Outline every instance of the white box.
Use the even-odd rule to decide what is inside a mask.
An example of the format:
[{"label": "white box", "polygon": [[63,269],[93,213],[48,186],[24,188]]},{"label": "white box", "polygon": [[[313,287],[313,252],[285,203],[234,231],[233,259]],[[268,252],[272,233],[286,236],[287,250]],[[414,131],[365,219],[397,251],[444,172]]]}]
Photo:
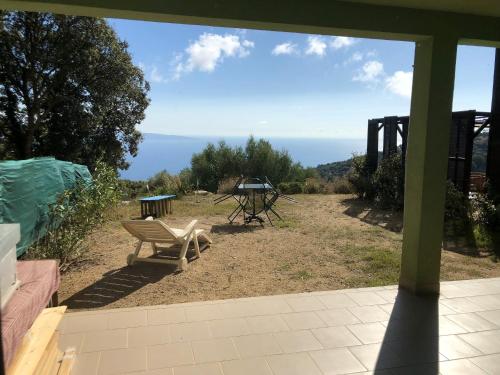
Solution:
[{"label": "white box", "polygon": [[16,264],[17,260],[16,251],[16,245],[20,239],[20,228],[19,224],[0,224],[0,307],[3,308],[20,284],[16,276]]}]

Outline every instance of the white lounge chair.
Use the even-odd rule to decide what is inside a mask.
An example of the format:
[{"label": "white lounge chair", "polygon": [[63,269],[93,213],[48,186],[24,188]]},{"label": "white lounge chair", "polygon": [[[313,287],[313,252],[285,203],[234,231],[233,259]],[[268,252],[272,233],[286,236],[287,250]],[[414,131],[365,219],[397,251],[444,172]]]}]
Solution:
[{"label": "white lounge chair", "polygon": [[[186,255],[190,242],[194,241],[194,249],[197,257],[200,257],[202,251],[212,243],[210,237],[205,233],[203,229],[196,229],[197,220],[193,220],[183,229],[170,228],[163,221],[149,219],[143,220],[129,220],[121,222],[124,228],[131,234],[139,240],[134,253],[130,253],[127,257],[127,265],[133,265],[136,261],[159,263],[173,264],[177,265],[180,269],[185,270],[187,266],[187,262]],[[167,244],[173,244],[181,246],[180,252],[177,258],[164,254],[157,246],[157,244]],[[138,257],[139,253],[144,242],[150,242],[154,255],[153,257]],[[200,249],[199,242],[204,242]]]}]

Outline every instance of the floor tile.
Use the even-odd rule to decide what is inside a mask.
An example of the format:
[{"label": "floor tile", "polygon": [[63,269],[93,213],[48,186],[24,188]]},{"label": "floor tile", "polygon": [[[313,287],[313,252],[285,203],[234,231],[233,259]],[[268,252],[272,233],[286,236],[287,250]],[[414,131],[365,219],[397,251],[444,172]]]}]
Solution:
[{"label": "floor tile", "polygon": [[94,352],[90,353],[81,353],[77,354],[76,359],[71,372],[72,375],[93,375],[97,374],[98,367],[98,363],[100,356],[100,352]]},{"label": "floor tile", "polygon": [[453,298],[443,299],[439,302],[450,308],[458,313],[469,313],[483,310],[478,305],[472,302],[468,299],[464,297],[460,297],[458,298]]},{"label": "floor tile", "polygon": [[476,349],[468,344],[457,336],[453,335],[448,336],[441,336],[439,339],[439,352],[447,358],[451,360],[465,358],[480,355],[481,353]]},{"label": "floor tile", "polygon": [[467,331],[466,329],[450,320],[447,316],[439,316],[438,322],[439,330],[439,335],[444,335],[457,334],[466,333]]},{"label": "floor tile", "polygon": [[186,313],[186,318],[187,322],[212,320],[221,319],[224,317],[220,308],[217,304],[211,304],[207,305],[203,305],[186,307],[185,311]]},{"label": "floor tile", "polygon": [[313,329],[312,331],[314,335],[320,342],[324,348],[337,348],[356,345],[361,345],[361,342],[346,328],[342,326],[337,327],[333,327]]},{"label": "floor tile", "polygon": [[483,370],[487,373],[493,375],[500,375],[500,354],[494,354],[492,355],[488,355],[471,358],[468,360]]},{"label": "floor tile", "polygon": [[170,332],[171,342],[182,342],[207,339],[212,338],[208,323],[200,321],[201,322],[194,322],[174,324],[170,326]]},{"label": "floor tile", "polygon": [[289,329],[287,325],[283,319],[278,315],[259,316],[251,317],[246,318],[250,330],[252,334],[268,333],[272,333],[277,332],[288,331]]},{"label": "floor tile", "polygon": [[[500,327],[496,325],[489,319],[487,314],[482,317],[486,312],[479,312],[477,313],[468,313],[447,315],[446,317],[450,320],[466,329],[468,332],[472,332],[488,330],[496,329],[500,328]],[[498,316],[500,320],[500,311]]]},{"label": "floor tile", "polygon": [[314,350],[323,349],[323,347],[310,331],[295,331],[276,333],[274,335],[284,353],[288,353],[304,351],[309,351]]},{"label": "floor tile", "polygon": [[245,319],[241,318],[234,318],[230,319],[216,320],[208,322],[208,324],[213,338],[232,337],[237,336],[246,335],[250,333],[250,329]]},{"label": "floor tile", "polygon": [[332,309],[328,310],[318,311],[315,313],[329,326],[337,326],[348,325],[352,324],[361,323],[361,321],[357,318],[349,311],[345,308],[340,308],[336,309]]},{"label": "floor tile", "polygon": [[256,315],[255,306],[254,302],[246,301],[239,301],[237,302],[232,302],[224,303],[219,305],[219,309],[220,309],[223,317],[228,318],[246,317]]},{"label": "floor tile", "polygon": [[360,306],[372,305],[385,304],[388,302],[374,292],[357,292],[355,293],[347,293],[348,296],[353,300]]},{"label": "floor tile", "polygon": [[108,314],[108,329],[126,328],[130,327],[145,326],[147,323],[147,310],[134,310],[136,311],[115,312]]},{"label": "floor tile", "polygon": [[123,348],[127,347],[127,329],[118,329],[116,330],[105,330],[98,332],[89,332],[85,334],[83,341],[82,348],[82,352],[89,352]]},{"label": "floor tile", "polygon": [[224,375],[273,375],[267,362],[264,358],[251,358],[249,359],[236,360],[230,361],[222,362],[223,371]]},{"label": "floor tile", "polygon": [[386,328],[380,323],[378,322],[376,323],[368,323],[362,324],[348,325],[347,327],[362,343],[367,344],[376,343],[381,342],[384,338],[386,332]]},{"label": "floor tile", "polygon": [[170,333],[169,325],[159,325],[155,326],[135,327],[127,329],[128,337],[128,346],[129,348],[145,346],[149,346],[163,344],[170,342]]},{"label": "floor tile", "polygon": [[347,295],[342,293],[333,293],[335,294],[330,294],[316,297],[329,309],[334,309],[351,307],[358,306],[356,302]]},{"label": "floor tile", "polygon": [[147,353],[146,348],[134,348],[132,349],[127,349],[109,350],[101,352],[98,370],[98,374],[102,375],[115,374],[119,374],[127,372],[134,372],[145,370],[147,369]]},{"label": "floor tile", "polygon": [[254,301],[255,315],[270,315],[294,312],[290,306],[283,298],[275,297],[276,298],[271,298],[258,300]]},{"label": "floor tile", "polygon": [[169,344],[157,345],[148,347],[148,368],[153,369],[171,367],[194,364],[193,352],[189,343],[171,343]]},{"label": "floor tile", "polygon": [[498,327],[500,327],[500,310],[490,310],[492,311],[487,311],[479,312],[476,314],[483,318],[487,320]]},{"label": "floor tile", "polygon": [[403,365],[399,358],[389,346],[378,343],[379,344],[373,344],[358,346],[354,346],[349,348],[352,354],[369,370],[377,369],[378,370],[396,367]]},{"label": "floor tile", "polygon": [[215,362],[235,359],[239,359],[238,353],[236,349],[232,340],[228,338],[223,338],[221,339],[213,339],[209,340],[197,341],[192,342],[192,346],[194,354],[195,359],[197,363],[211,362]]},{"label": "floor tile", "polygon": [[467,359],[458,359],[460,360],[445,361],[439,363],[440,374],[445,375],[486,375],[486,373]]},{"label": "floor tile", "polygon": [[107,329],[107,320],[100,315],[82,315],[76,314],[68,313],[64,316],[60,329],[63,334],[83,332],[96,331],[101,331]]},{"label": "floor tile", "polygon": [[499,352],[500,344],[500,330],[495,330],[493,331],[485,331],[481,332],[464,334],[458,336],[462,339],[475,348],[479,350],[484,354],[495,354]]},{"label": "floor tile", "polygon": [[496,295],[491,295],[475,296],[467,297],[472,303],[476,304],[484,310],[500,310],[500,294]]},{"label": "floor tile", "polygon": [[389,319],[389,314],[376,305],[371,306],[367,306],[353,307],[349,308],[349,311],[364,323],[377,322],[381,321],[385,321]]},{"label": "floor tile", "polygon": [[343,349],[332,349],[310,352],[311,357],[316,363],[324,375],[345,374],[358,372],[366,370],[364,366],[355,358],[349,350],[341,348]]},{"label": "floor tile", "polygon": [[280,316],[284,319],[291,330],[297,330],[315,328],[321,327],[325,327],[326,323],[321,319],[318,316],[315,312],[299,312],[297,313],[284,314]]},{"label": "floor tile", "polygon": [[286,301],[292,308],[292,310],[296,312],[321,310],[327,308],[320,301],[318,298],[310,296],[306,297],[307,296],[303,297],[287,298]]},{"label": "floor tile", "polygon": [[159,325],[177,323],[185,322],[186,320],[185,312],[183,308],[158,308],[160,309],[147,310],[147,320],[149,325]]},{"label": "floor tile", "polygon": [[208,363],[206,364],[195,365],[176,367],[173,370],[173,375],[224,375],[221,369],[221,365],[218,363]]},{"label": "floor tile", "polygon": [[58,343],[58,347],[61,352],[63,352],[70,348],[72,348],[78,353],[81,351],[83,339],[84,337],[84,333],[74,333],[70,334],[63,334],[59,336]]},{"label": "floor tile", "polygon": [[267,361],[272,370],[274,375],[321,375],[321,373],[317,366],[310,356],[306,353],[292,353],[294,354],[274,355],[276,356],[267,357]]},{"label": "floor tile", "polygon": [[272,334],[260,334],[258,335],[250,335],[237,337],[233,338],[233,340],[239,353],[241,358],[254,357],[276,354],[282,353],[280,346],[277,341]]}]

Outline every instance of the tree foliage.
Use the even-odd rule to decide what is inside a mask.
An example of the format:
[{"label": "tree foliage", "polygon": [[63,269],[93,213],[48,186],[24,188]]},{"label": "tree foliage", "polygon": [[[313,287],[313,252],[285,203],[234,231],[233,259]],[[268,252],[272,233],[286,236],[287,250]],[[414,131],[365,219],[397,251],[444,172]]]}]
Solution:
[{"label": "tree foliage", "polygon": [[124,168],[129,167],[124,158],[127,152],[135,156],[141,135],[134,127],[144,119],[144,112],[149,103],[147,96],[149,85],[145,80],[142,71],[132,63],[126,42],[120,40],[104,19],[57,15],[46,13],[0,12],[0,135],[0,158],[24,159],[36,156],[53,156],[57,158],[87,165],[93,170],[96,160],[100,159],[113,167]]},{"label": "tree foliage", "polygon": [[267,177],[275,186],[284,181],[305,181],[306,178],[315,176],[315,171],[309,168],[305,169],[298,163],[294,163],[288,152],[284,150],[280,151],[274,149],[268,140],[261,139],[257,140],[251,136],[248,140],[245,148],[239,147],[231,147],[221,140],[218,145],[210,144],[200,153],[193,155],[191,162],[192,177],[194,185],[213,192],[217,191],[220,182],[229,178],[241,175],[260,178]]}]

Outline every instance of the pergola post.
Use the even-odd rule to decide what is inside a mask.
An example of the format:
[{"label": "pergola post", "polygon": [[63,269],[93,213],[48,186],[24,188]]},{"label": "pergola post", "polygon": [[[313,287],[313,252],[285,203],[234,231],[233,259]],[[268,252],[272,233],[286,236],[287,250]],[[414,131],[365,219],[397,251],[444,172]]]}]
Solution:
[{"label": "pergola post", "polygon": [[416,294],[439,294],[440,261],[443,227],[449,139],[452,110],[452,104],[457,45],[457,39],[435,36],[416,42],[414,70],[407,152],[407,164],[405,178],[405,195],[402,261],[399,286]]},{"label": "pergola post", "polygon": [[497,47],[495,57],[495,64],[493,88],[491,110],[491,120],[489,134],[488,156],[487,161],[487,176],[496,194],[500,194],[500,48]]}]

